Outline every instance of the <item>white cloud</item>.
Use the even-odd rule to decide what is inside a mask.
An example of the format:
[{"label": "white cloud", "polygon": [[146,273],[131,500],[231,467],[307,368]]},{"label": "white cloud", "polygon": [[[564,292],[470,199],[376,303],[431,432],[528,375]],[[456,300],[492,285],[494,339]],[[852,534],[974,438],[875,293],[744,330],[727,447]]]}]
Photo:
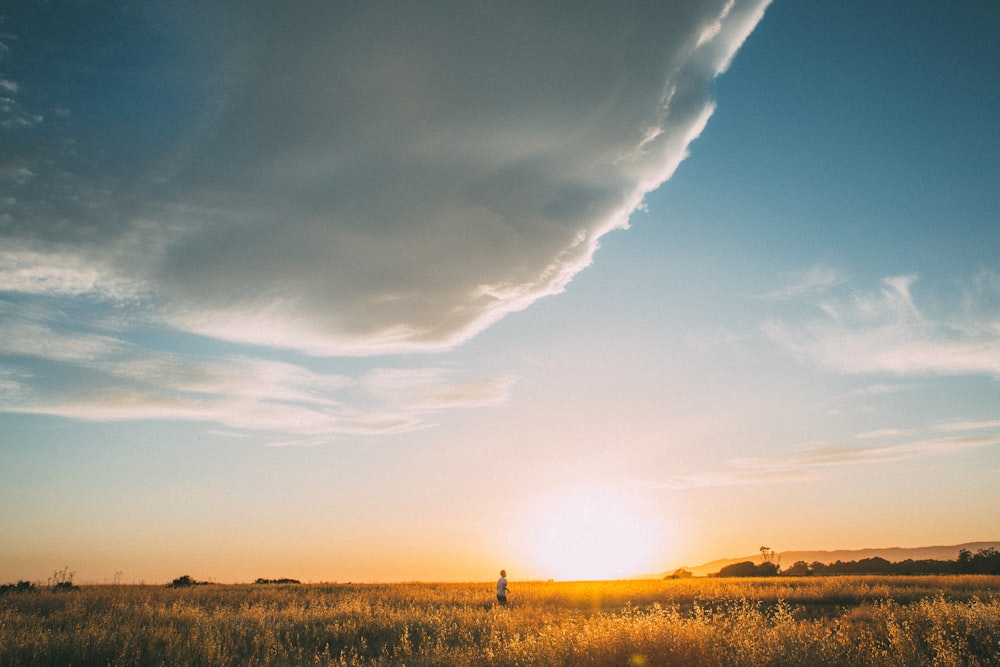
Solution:
[{"label": "white cloud", "polygon": [[[816,479],[822,475],[822,470],[832,466],[880,464],[954,453],[962,451],[996,446],[1000,445],[1000,436],[959,436],[910,441],[906,443],[863,447],[833,446],[814,447],[796,452],[784,457],[731,459],[722,469],[673,478],[657,485],[671,489],[794,482]],[[900,430],[892,435],[904,435]],[[875,438],[883,437],[888,434],[878,434]],[[872,434],[861,434],[861,439]]]},{"label": "white cloud", "polygon": [[859,388],[852,391],[850,395],[863,397],[872,396],[881,396],[894,394],[912,389],[914,385],[904,384],[895,384],[877,383]]},{"label": "white cloud", "polygon": [[736,466],[726,469],[692,474],[673,478],[661,483],[652,483],[648,486],[677,490],[700,488],[770,484],[807,481],[816,479],[820,476],[813,470],[798,468],[742,469]]},{"label": "white cloud", "polygon": [[216,395],[259,401],[301,402],[328,405],[338,405],[328,396],[354,383],[350,378],[339,375],[322,375],[292,364],[248,358],[227,358],[212,360],[196,360],[165,356],[156,358],[137,359],[106,365],[103,369],[114,376],[127,379],[141,386],[154,386],[163,391],[178,392],[208,396]]},{"label": "white cloud", "polygon": [[993,429],[1000,428],[1000,419],[971,421],[967,420],[957,419],[939,424],[937,428],[944,431],[967,431]]},{"label": "white cloud", "polygon": [[[141,306],[180,329],[235,341],[334,355],[443,349],[462,342],[507,314],[559,291],[590,262],[602,234],[625,225],[645,194],[669,178],[714,110],[707,89],[760,19],[768,0],[713,0],[632,5],[531,3],[518,6],[465,3],[394,6],[318,4],[305,9],[275,3],[233,13],[200,3],[149,9],[165,43],[184,44],[177,62],[146,58],[164,83],[183,82],[190,103],[166,126],[154,126],[156,115],[130,117],[130,133],[101,133],[101,151],[85,153],[97,140],[71,112],[63,114],[44,142],[0,162],[0,168],[29,165],[32,177],[18,181],[1,232],[32,240],[31,252],[20,251],[0,274],[3,288],[17,292],[148,296]],[[147,91],[122,86],[115,97],[142,102]],[[67,52],[68,66],[84,70],[91,54]],[[56,98],[51,108],[71,107],[70,99]]]},{"label": "white cloud", "polygon": [[21,401],[25,392],[25,388],[19,377],[10,370],[0,368],[0,402],[7,404],[13,404]]},{"label": "white cloud", "polygon": [[[120,350],[122,346],[121,342],[111,337],[89,333],[61,333],[42,323],[20,320],[6,319],[0,322],[0,354],[14,356],[34,357],[51,361],[81,362],[104,358]],[[5,309],[0,308],[0,313],[4,313]]]},{"label": "white cloud", "polygon": [[77,248],[50,249],[42,251],[21,247],[16,243],[9,243],[5,249],[0,249],[0,292],[12,292],[21,294],[75,296],[91,295],[107,299],[119,299],[134,296],[138,288],[138,283],[121,275],[105,262],[93,257],[88,257]]},{"label": "white cloud", "polygon": [[[318,355],[365,355],[447,349],[544,296],[559,293],[591,260],[602,234],[624,227],[646,194],[671,176],[714,111],[708,88],[759,21],[769,0],[678,1],[626,6],[597,3],[498,5],[465,3],[393,6],[320,4],[292,8],[276,1],[245,7],[183,2],[136,8],[127,23],[109,20],[116,8],[94,8],[100,32],[73,25],[82,38],[49,50],[31,35],[6,52],[11,73],[3,82],[5,123],[39,123],[31,132],[11,131],[0,164],[0,410],[100,421],[140,420],[201,421],[230,433],[262,432],[276,444],[307,444],[426,428],[446,410],[504,403],[514,380],[509,376],[475,377],[445,368],[376,368],[329,374],[263,358],[251,347],[210,359],[184,353],[197,335]],[[103,67],[86,40],[119,40],[119,56],[143,64],[143,77]],[[45,20],[9,22],[12,33],[36,23],[59,33],[62,14],[40,4],[22,8]],[[79,99],[84,89],[100,100],[110,90],[122,108]],[[32,90],[32,113],[13,97]],[[74,92],[51,83],[74,79]],[[116,36],[119,24],[138,31]]]},{"label": "white cloud", "polygon": [[986,374],[1000,377],[1000,319],[991,302],[1000,293],[980,292],[974,302],[965,301],[962,313],[949,312],[936,316],[925,315],[915,302],[911,289],[916,279],[915,275],[884,278],[879,292],[854,293],[850,299],[837,301],[829,300],[820,304],[824,318],[798,325],[773,320],[764,324],[763,331],[774,341],[785,347],[801,359],[840,373],[853,374],[887,373],[901,376]]},{"label": "white cloud", "polygon": [[202,358],[152,352],[108,337],[57,334],[40,324],[23,323],[0,323],[0,339],[5,354],[38,357],[47,372],[41,375],[0,368],[0,412],[43,414],[90,421],[193,421],[215,424],[231,429],[230,433],[255,432],[278,438],[272,444],[320,444],[351,437],[371,437],[428,428],[427,412],[493,405],[505,400],[511,378],[457,379],[444,369],[376,370],[356,379],[344,374],[323,374],[290,363],[244,357]]},{"label": "white cloud", "polygon": [[148,420],[206,422],[245,432],[254,432],[281,438],[282,444],[302,444],[329,443],[353,436],[366,437],[411,431],[428,427],[428,423],[413,410],[388,406],[376,408],[365,405],[351,405],[349,401],[335,401],[321,394],[297,395],[295,389],[277,385],[261,396],[244,390],[227,392],[225,385],[215,385],[213,393],[187,393],[169,384],[158,386],[108,383],[89,387],[84,391],[71,390],[39,392],[29,398],[24,396],[4,406],[4,411],[26,414],[42,414],[95,422]]},{"label": "white cloud", "polygon": [[793,277],[788,284],[772,292],[757,297],[766,300],[785,300],[801,298],[813,298],[818,294],[825,292],[829,289],[843,284],[848,281],[848,277],[838,270],[824,265],[816,265]]},{"label": "white cloud", "polygon": [[910,435],[914,433],[913,429],[884,428],[858,434],[855,437],[862,440],[876,440],[896,438],[903,436]]},{"label": "white cloud", "polygon": [[368,374],[363,380],[363,386],[371,394],[381,399],[390,400],[395,404],[414,410],[435,410],[452,407],[494,405],[505,401],[513,381],[511,377],[502,377],[469,381],[456,381],[445,369],[426,368],[422,369],[378,369]]},{"label": "white cloud", "polygon": [[[1000,443],[1000,437],[949,437],[915,441],[902,444],[865,447],[845,447],[833,446],[810,449],[791,456],[783,463],[794,466],[821,466],[860,463],[877,463],[906,460],[919,457],[949,453],[962,450],[994,446]],[[775,465],[775,461],[757,460],[753,464],[767,467]]]}]

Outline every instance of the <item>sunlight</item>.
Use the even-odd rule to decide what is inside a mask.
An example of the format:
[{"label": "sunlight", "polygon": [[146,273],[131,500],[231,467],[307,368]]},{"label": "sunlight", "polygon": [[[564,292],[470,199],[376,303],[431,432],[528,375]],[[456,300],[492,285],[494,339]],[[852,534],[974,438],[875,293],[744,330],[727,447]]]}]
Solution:
[{"label": "sunlight", "polygon": [[624,495],[606,490],[578,490],[548,496],[533,510],[534,520],[526,534],[525,554],[543,577],[561,580],[590,580],[623,578],[657,571],[663,564],[665,554],[660,553],[659,527],[642,511],[636,502]]}]

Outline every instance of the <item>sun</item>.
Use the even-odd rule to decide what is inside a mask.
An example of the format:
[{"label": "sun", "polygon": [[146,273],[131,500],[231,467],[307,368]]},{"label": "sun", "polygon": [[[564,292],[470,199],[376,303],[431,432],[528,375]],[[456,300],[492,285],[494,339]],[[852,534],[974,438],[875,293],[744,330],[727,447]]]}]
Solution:
[{"label": "sun", "polygon": [[529,511],[532,517],[524,534],[524,552],[532,567],[544,577],[567,581],[617,579],[658,571],[663,565],[662,528],[644,512],[638,502],[622,493],[604,489],[578,489],[550,494]]}]

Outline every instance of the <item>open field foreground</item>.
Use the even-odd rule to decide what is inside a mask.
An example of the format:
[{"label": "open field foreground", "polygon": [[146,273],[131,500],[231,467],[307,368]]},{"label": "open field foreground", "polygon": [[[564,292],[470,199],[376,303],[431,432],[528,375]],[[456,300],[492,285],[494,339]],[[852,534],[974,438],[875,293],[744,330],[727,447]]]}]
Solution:
[{"label": "open field foreground", "polygon": [[212,585],[177,588],[146,586],[85,586],[59,591],[44,588],[0,594],[0,665],[561,665],[1000,665],[1000,577],[967,575],[935,577],[854,577],[600,582],[592,583],[511,583],[511,607],[494,606],[491,584],[418,584]]}]

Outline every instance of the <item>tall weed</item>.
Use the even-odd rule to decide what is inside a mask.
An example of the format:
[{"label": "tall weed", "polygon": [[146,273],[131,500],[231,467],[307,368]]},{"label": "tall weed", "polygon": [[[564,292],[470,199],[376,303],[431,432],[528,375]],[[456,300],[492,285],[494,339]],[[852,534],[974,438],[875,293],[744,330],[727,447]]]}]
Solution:
[{"label": "tall weed", "polygon": [[966,576],[906,578],[864,577],[595,582],[589,583],[519,582],[510,608],[494,606],[489,584],[463,584],[203,586],[175,589],[146,586],[77,586],[63,594],[36,590],[0,595],[0,665],[369,665],[493,665],[497,666],[598,665],[1000,665],[1000,577]]}]

